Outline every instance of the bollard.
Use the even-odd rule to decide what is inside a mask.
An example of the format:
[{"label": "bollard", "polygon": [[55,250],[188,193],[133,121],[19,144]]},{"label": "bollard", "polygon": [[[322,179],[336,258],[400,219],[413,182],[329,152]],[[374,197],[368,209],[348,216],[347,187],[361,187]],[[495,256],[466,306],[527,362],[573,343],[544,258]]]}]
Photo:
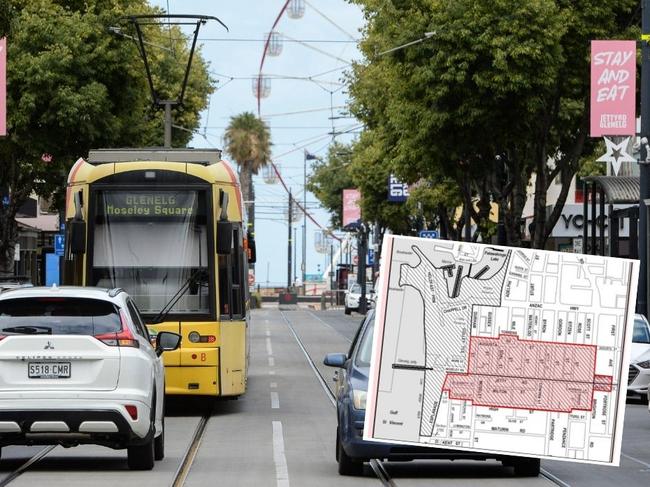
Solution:
[{"label": "bollard", "polygon": [[321,306],[321,310],[326,310],[326,297],[324,293],[322,295],[321,293],[321,298],[320,302]]}]

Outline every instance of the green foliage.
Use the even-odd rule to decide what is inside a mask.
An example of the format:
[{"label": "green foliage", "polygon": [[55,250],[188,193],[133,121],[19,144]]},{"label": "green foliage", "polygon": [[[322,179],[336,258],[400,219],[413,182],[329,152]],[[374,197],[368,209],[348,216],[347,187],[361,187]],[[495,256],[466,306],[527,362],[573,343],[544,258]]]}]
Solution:
[{"label": "green foliage", "polygon": [[[593,39],[637,38],[638,0],[357,0],[349,0],[362,6],[367,23],[361,45],[366,61],[355,65],[349,75],[352,111],[364,123],[374,142],[382,140],[383,162],[400,178],[412,182],[424,179],[434,186],[443,181],[454,181],[446,188],[466,202],[471,196],[483,200],[498,199],[505,210],[510,243],[520,243],[519,225],[531,173],[536,172],[535,228],[540,228],[534,244],[541,247],[559,215],[555,210],[547,219],[546,190],[555,176],[560,175],[564,190],[557,205],[561,208],[582,154],[593,152],[587,137],[589,86],[589,41]],[[425,41],[385,54],[381,53],[423,37],[425,32],[432,34]]]},{"label": "green foliage", "polygon": [[[61,192],[65,174],[77,158],[86,156],[89,149],[101,147],[133,147],[151,144],[161,145],[163,131],[161,112],[153,110],[142,61],[135,43],[131,40],[111,34],[107,27],[119,25],[124,14],[155,13],[145,0],[93,0],[75,1],[33,0],[13,0],[12,29],[8,40],[7,137],[0,141],[0,160],[4,164],[0,176],[0,187],[10,188],[12,204],[0,210],[0,272],[11,269],[13,246],[17,235],[14,219],[17,209],[34,192],[45,195]],[[195,58],[184,108],[175,121],[191,130],[198,126],[198,113],[207,105],[207,97],[212,89],[206,66],[199,53]],[[177,37],[176,54],[163,50],[152,55],[152,67],[164,87],[181,86],[183,71],[183,53],[188,53],[179,30],[171,33]],[[175,145],[185,145],[191,137],[191,132],[175,131],[174,139]],[[149,28],[152,33],[156,30],[162,39],[164,28],[154,26]],[[40,158],[44,154],[50,154],[51,158]]]},{"label": "green foliage", "polygon": [[239,115],[232,117],[224,135],[225,150],[234,160],[238,164],[243,198],[246,204],[249,225],[254,228],[255,213],[254,202],[254,189],[252,175],[258,173],[259,169],[270,162],[271,152],[271,138],[268,126],[251,112],[245,112]]},{"label": "green foliage", "polygon": [[577,173],[577,175],[581,177],[605,175],[607,171],[607,163],[598,161],[597,160],[600,156],[606,152],[606,147],[603,141],[601,139],[596,145],[593,153],[585,156],[580,161],[580,167]]},{"label": "green foliage", "polygon": [[265,123],[250,112],[244,112],[242,114],[232,117],[224,135],[224,147],[226,151],[240,167],[248,165],[253,174],[257,174],[260,168],[265,165],[270,161],[271,151],[271,141],[269,128]]},{"label": "green foliage", "polygon": [[342,193],[344,189],[356,188],[350,172],[350,168],[352,152],[350,146],[335,142],[329,148],[326,160],[319,159],[312,164],[312,174],[308,179],[307,189],[314,194],[324,207],[331,213],[331,225],[335,228],[340,228],[342,224]]},{"label": "green foliage", "polygon": [[5,37],[10,34],[12,11],[12,5],[10,0],[0,0],[0,38]]}]

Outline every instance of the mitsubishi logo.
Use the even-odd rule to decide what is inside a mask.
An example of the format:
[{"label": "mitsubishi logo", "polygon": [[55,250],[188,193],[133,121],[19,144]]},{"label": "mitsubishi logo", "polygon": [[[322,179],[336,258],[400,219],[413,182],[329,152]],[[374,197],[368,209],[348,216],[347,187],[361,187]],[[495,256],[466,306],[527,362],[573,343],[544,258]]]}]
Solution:
[{"label": "mitsubishi logo", "polygon": [[49,340],[44,347],[45,350],[54,350],[55,347],[54,346]]}]

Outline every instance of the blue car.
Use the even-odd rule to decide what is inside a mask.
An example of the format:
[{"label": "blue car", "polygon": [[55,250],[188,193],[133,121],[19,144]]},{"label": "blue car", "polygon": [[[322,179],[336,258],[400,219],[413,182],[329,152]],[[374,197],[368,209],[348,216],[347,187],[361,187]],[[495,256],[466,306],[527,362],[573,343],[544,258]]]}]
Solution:
[{"label": "blue car", "polygon": [[517,457],[426,447],[420,447],[363,441],[363,433],[367,390],[373,335],[375,313],[372,309],[361,324],[352,343],[348,353],[329,353],[324,360],[324,365],[339,368],[336,379],[337,383],[337,423],[336,455],[339,475],[362,475],[364,462],[374,459],[384,459],[390,461],[407,461],[417,459],[470,459],[479,460],[496,459],[505,465],[514,467],[514,474],[520,476],[538,476],[540,471],[540,460],[536,458]]}]

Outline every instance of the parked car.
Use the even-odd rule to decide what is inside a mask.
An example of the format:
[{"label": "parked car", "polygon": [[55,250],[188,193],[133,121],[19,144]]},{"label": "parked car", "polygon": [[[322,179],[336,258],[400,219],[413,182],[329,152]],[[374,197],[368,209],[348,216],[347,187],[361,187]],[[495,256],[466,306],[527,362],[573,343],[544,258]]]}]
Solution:
[{"label": "parked car", "polygon": [[118,449],[127,449],[130,469],[147,470],[153,468],[154,461],[164,458],[164,370],[161,358],[162,352],[178,348],[181,337],[175,333],[163,332],[157,334],[155,347],[134,303],[124,290],[52,286],[15,289],[0,294],[0,440],[0,446],[59,444],[68,447],[83,444],[96,444]]},{"label": "parked car", "polygon": [[650,325],[647,319],[643,315],[637,314],[635,316],[629,369],[627,395],[640,397],[642,401],[647,404],[650,397],[649,387],[650,381]]},{"label": "parked car", "polygon": [[[350,315],[352,311],[358,311],[361,294],[361,285],[354,282],[346,292],[345,297],[345,306],[344,310],[345,314]],[[374,307],[375,299],[375,295],[372,283],[366,283],[366,291],[367,309]]]},{"label": "parked car", "polygon": [[328,353],[323,361],[325,365],[339,368],[336,380],[337,386],[337,414],[336,459],[338,463],[338,472],[342,475],[361,475],[363,471],[363,463],[373,458],[384,459],[391,461],[405,461],[417,459],[467,459],[484,460],[491,458],[501,461],[505,466],[513,466],[516,476],[538,476],[540,469],[540,459],[534,458],[518,457],[425,447],[420,447],[365,441],[363,435],[368,379],[372,345],[375,313],[372,309],[361,324],[347,354],[343,353]]}]

